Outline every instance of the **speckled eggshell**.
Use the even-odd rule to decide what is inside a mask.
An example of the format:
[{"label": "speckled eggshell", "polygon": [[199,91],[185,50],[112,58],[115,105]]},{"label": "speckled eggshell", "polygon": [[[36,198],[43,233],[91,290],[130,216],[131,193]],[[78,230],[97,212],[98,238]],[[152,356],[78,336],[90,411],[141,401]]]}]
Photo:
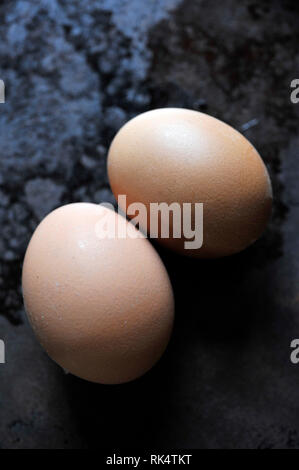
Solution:
[{"label": "speckled eggshell", "polygon": [[[140,115],[127,123],[118,133],[111,144],[108,161],[109,180],[116,199],[120,195],[127,195],[127,206],[136,202],[142,202],[149,208],[149,203],[203,203],[203,246],[199,249],[186,250],[184,245],[185,237],[164,239],[160,238],[160,242],[178,252],[196,257],[211,258],[226,256],[241,251],[258,239],[265,229],[271,213],[272,203],[272,191],[270,179],[266,168],[258,152],[246,138],[230,126],[206,114],[186,109],[167,108],[150,111]],[[147,223],[150,228],[149,217]]]},{"label": "speckled eggshell", "polygon": [[25,305],[29,319],[40,342],[52,359],[69,372],[84,379],[105,384],[118,384],[138,378],[150,369],[159,359],[167,346],[171,333],[174,314],[174,302],[172,288],[165,267],[151,244],[144,236],[108,239],[99,238],[96,226],[104,216],[108,222],[114,219],[123,229],[129,225],[136,233],[135,228],[123,217],[104,207],[85,203],[78,203],[59,208],[45,218],[34,233],[26,253],[23,269],[23,292]]}]

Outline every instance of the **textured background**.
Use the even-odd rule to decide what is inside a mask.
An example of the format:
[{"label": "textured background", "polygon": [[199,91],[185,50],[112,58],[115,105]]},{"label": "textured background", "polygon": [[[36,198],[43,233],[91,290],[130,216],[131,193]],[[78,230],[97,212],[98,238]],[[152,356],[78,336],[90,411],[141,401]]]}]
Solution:
[{"label": "textured background", "polygon": [[[7,363],[0,366],[0,448],[8,448],[165,447],[180,448],[299,448],[299,367],[290,363],[290,341],[299,337],[299,241],[297,231],[299,219],[299,178],[298,131],[299,106],[290,103],[290,81],[299,77],[299,7],[296,1],[172,0],[0,0],[0,75],[7,87],[6,103],[0,106],[0,337],[6,341]],[[209,262],[192,262],[161,252],[173,282],[177,305],[177,318],[174,336],[167,353],[156,368],[135,383],[113,387],[88,384],[64,373],[50,361],[35,340],[26,320],[21,299],[20,274],[25,249],[33,230],[44,215],[59,205],[75,201],[110,201],[112,197],[106,175],[107,147],[113,135],[126,120],[147,109],[163,106],[189,107],[207,112],[235,126],[255,144],[267,164],[274,184],[275,204],[272,221],[264,237],[246,252],[228,259]]]}]

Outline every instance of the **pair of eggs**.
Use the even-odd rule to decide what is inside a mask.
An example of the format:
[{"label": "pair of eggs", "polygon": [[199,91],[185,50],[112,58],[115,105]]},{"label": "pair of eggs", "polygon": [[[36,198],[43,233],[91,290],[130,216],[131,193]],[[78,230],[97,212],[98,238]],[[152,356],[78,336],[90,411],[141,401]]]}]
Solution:
[{"label": "pair of eggs", "polygon": [[[124,383],[138,378],[150,369],[161,357],[170,339],[174,317],[174,296],[169,278],[161,259],[147,238],[122,216],[102,206],[86,203],[76,203],[59,208],[46,217],[37,228],[27,249],[23,269],[23,291],[25,306],[31,323],[41,344],[52,358],[65,369],[77,376],[90,381],[106,384]],[[244,249],[258,238],[264,230],[271,213],[272,201],[271,183],[265,165],[256,150],[240,133],[217,119],[195,111],[169,108],[147,112],[128,122],[118,133],[111,144],[108,159],[109,180],[115,197],[126,195],[124,212],[130,204],[142,203],[150,214],[150,205],[154,203],[203,204],[203,246],[199,249],[185,250],[186,237],[175,237],[170,226],[170,238],[163,238],[159,232],[159,242],[179,253],[201,258],[214,258],[234,254]],[[131,235],[124,237],[100,237],[97,228],[102,222]],[[151,219],[143,220],[150,232]],[[191,222],[196,222],[192,211]]]}]

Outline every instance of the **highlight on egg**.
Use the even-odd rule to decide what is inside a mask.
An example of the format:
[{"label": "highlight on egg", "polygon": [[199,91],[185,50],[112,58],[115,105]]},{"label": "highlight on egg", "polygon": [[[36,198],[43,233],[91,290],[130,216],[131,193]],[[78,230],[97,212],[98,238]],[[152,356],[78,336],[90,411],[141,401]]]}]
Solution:
[{"label": "highlight on egg", "polygon": [[140,233],[124,238],[99,236],[97,228],[102,218],[123,230],[138,231],[125,218],[103,206],[86,203],[77,203],[62,207],[54,211],[43,220],[34,233],[27,250],[24,262],[22,281],[24,301],[29,320],[40,342],[51,358],[66,370],[83,379],[104,384],[118,384],[133,380],[143,375],[160,359],[170,339],[174,317],[174,299],[170,280],[161,259],[148,240]]},{"label": "highlight on egg", "polygon": [[[139,226],[151,235],[156,230],[152,228],[151,204],[166,204],[168,208],[178,205],[183,215],[183,205],[192,204],[190,212],[190,230],[185,230],[183,218],[179,219],[180,227],[175,221],[173,210],[169,210],[170,215],[166,221],[160,215],[157,239],[161,244],[179,253],[200,258],[216,258],[230,255],[240,252],[253,243],[262,235],[270,218],[272,207],[272,188],[269,174],[258,152],[246,138],[233,128],[217,119],[205,114],[187,109],[166,108],[151,111],[141,114],[124,125],[115,137],[110,147],[108,158],[108,171],[110,183],[115,197],[129,217],[135,218],[135,211],[130,209],[142,204],[147,209],[138,214]],[[200,242],[200,230],[203,230],[203,243],[185,245],[197,234]],[[166,223],[170,224],[169,236],[163,236]],[[197,210],[199,204],[203,204],[203,218]]]}]

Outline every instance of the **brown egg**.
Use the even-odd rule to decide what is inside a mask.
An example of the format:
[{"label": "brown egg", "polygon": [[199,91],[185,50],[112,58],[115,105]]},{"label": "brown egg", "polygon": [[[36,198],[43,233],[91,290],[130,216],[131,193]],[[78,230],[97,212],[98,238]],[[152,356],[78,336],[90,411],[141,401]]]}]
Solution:
[{"label": "brown egg", "polygon": [[[39,340],[52,359],[74,375],[90,381],[106,384],[116,384],[133,380],[145,373],[158,361],[167,346],[172,330],[174,311],[174,302],[172,289],[165,267],[151,244],[126,219],[109,209],[94,204],[78,203],[59,208],[45,218],[34,233],[26,253],[23,269],[23,293],[26,310],[31,323]],[[103,238],[99,226],[110,227],[106,232],[111,235],[114,222],[123,234],[127,229],[129,236],[123,237]]]},{"label": "brown egg", "polygon": [[[182,221],[181,234],[173,234],[173,224],[170,217],[170,238],[163,238],[161,230],[162,221],[158,232],[159,241],[168,247],[178,252],[196,257],[211,258],[230,255],[241,251],[258,239],[264,230],[270,217],[272,204],[272,187],[267,170],[259,154],[245,137],[228,125],[210,116],[192,110],[167,108],[154,110],[141,115],[128,122],[118,133],[111,144],[108,161],[109,178],[115,197],[127,195],[126,203],[119,202],[124,211],[133,203],[140,202],[147,207],[147,216],[140,216],[140,226],[151,230],[150,205],[154,203],[178,203],[182,210],[184,204],[192,204],[192,226],[200,237],[200,222],[203,229],[203,246],[187,248],[185,242],[191,240],[191,235],[186,237]],[[203,225],[200,218],[195,218],[195,204],[203,203]]]}]

